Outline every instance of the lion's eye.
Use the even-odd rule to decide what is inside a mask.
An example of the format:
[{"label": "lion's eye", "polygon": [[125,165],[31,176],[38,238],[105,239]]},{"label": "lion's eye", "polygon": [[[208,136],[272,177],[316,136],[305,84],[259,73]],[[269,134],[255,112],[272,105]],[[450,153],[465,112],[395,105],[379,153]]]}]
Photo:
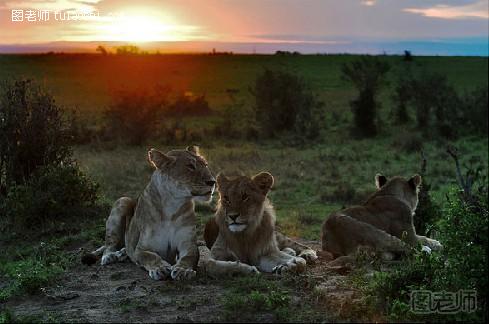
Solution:
[{"label": "lion's eye", "polygon": [[242,199],[243,201],[247,201],[249,198],[249,196],[245,193],[243,194],[242,195]]},{"label": "lion's eye", "polygon": [[189,164],[191,163],[187,164],[187,168],[191,170],[195,170],[196,168],[194,164]]}]

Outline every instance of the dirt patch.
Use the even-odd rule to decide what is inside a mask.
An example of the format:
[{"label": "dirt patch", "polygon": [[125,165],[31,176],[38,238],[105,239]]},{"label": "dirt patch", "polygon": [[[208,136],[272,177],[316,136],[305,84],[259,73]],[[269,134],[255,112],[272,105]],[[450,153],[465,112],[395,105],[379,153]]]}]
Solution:
[{"label": "dirt patch", "polygon": [[[103,267],[79,265],[67,273],[57,282],[49,287],[43,288],[40,294],[33,296],[25,296],[10,300],[5,305],[16,318],[34,318],[42,321],[51,320],[75,322],[220,322],[229,320],[221,304],[227,288],[220,280],[209,279],[200,274],[194,280],[186,282],[162,281],[153,281],[144,270],[129,261]],[[297,304],[303,303],[305,299],[317,301],[312,304],[315,311],[324,314],[316,319],[327,322],[333,318],[346,318],[348,309],[358,298],[358,292],[345,286],[345,276],[327,270],[327,260],[320,260],[308,269],[305,277],[314,278],[315,286],[291,292],[291,300]],[[256,314],[253,321],[276,321],[274,315],[265,313]],[[303,242],[319,249],[318,242]],[[200,247],[204,257],[207,252],[206,247]],[[314,298],[306,298],[304,294],[314,295]]]}]

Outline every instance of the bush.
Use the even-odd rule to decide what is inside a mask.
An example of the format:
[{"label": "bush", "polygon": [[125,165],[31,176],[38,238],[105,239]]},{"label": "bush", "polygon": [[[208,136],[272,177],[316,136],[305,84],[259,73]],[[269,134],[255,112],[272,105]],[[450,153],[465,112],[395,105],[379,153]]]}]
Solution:
[{"label": "bush", "polygon": [[245,139],[256,139],[258,134],[258,128],[255,116],[255,111],[250,107],[241,102],[237,102],[233,99],[233,103],[225,108],[221,114],[222,116],[222,122],[216,126],[213,133],[217,136],[223,136],[228,138]]},{"label": "bush", "polygon": [[76,220],[80,218],[86,218],[87,209],[95,206],[98,196],[98,186],[83,175],[75,165],[47,166],[39,170],[25,183],[11,187],[6,196],[0,203],[0,208],[8,224],[13,224],[15,229],[30,231],[34,230],[39,231],[48,229],[55,226],[59,228],[62,222],[69,220]]},{"label": "bush", "polygon": [[11,186],[23,183],[28,180],[32,173],[48,165],[57,164],[70,159],[71,155],[70,145],[71,133],[68,124],[63,118],[61,109],[57,106],[53,97],[34,84],[31,80],[17,80],[4,83],[0,89],[0,189],[0,193],[8,191]]},{"label": "bush", "polygon": [[321,129],[324,125],[323,104],[317,100],[305,83],[300,77],[288,72],[267,70],[257,77],[252,93],[255,97],[255,106],[256,118],[259,125],[261,134],[266,137],[272,137],[286,132],[290,132],[299,137],[307,139],[314,139],[318,137]]},{"label": "bush", "polygon": [[448,83],[448,79],[443,75],[432,73],[424,73],[407,81],[401,86],[409,88],[408,93],[409,99],[404,98],[405,102],[410,102],[414,106],[417,124],[417,128],[421,130],[426,134],[430,134],[439,135],[451,139],[455,138],[458,134],[460,128],[463,128],[463,106],[459,96],[453,87]]},{"label": "bush", "polygon": [[409,105],[412,99],[412,89],[411,84],[412,78],[409,66],[407,68],[398,73],[398,77],[395,85],[394,92],[392,96],[395,106],[393,110],[393,114],[394,124],[398,125],[402,125],[408,123],[411,119],[409,112]]},{"label": "bush", "polygon": [[61,221],[72,219],[81,215],[86,208],[95,204],[98,187],[84,176],[72,160],[70,144],[71,134],[68,121],[63,118],[61,109],[56,105],[52,96],[44,92],[30,80],[6,82],[1,89],[0,98],[0,223],[1,229],[13,228],[23,232],[27,230],[39,231],[51,224],[61,225]]},{"label": "bush", "polygon": [[459,125],[458,129],[466,134],[475,134],[486,135],[488,131],[488,89],[481,87],[470,92],[466,94],[462,97],[462,109],[464,113],[464,125]]},{"label": "bush", "polygon": [[[488,223],[489,217],[487,191],[487,180],[475,198],[470,204],[457,191],[452,191],[447,202],[442,211],[443,218],[438,224],[439,239],[444,246],[443,251],[429,255],[422,252],[416,252],[388,273],[376,273],[369,287],[370,293],[380,298],[386,307],[393,320],[440,321],[460,320],[484,322],[487,318],[488,265],[487,261],[488,249]],[[447,315],[433,313],[426,315],[413,314],[410,310],[409,301],[411,290],[422,290],[456,292],[461,289],[476,289],[477,295],[478,309],[473,313],[459,313]]]},{"label": "bush", "polygon": [[382,87],[385,83],[385,76],[390,68],[389,64],[375,57],[365,56],[349,64],[344,64],[342,67],[343,78],[352,83],[359,92],[358,98],[350,102],[352,111],[354,115],[354,124],[353,133],[356,135],[371,137],[376,135],[378,131],[377,122],[377,113],[380,107],[380,103],[376,100]]},{"label": "bush", "polygon": [[202,116],[209,115],[211,112],[208,101],[206,100],[205,95],[193,96],[183,94],[178,96],[176,100],[170,105],[165,110],[166,116],[171,117],[181,118],[187,116]]},{"label": "bush", "polygon": [[107,121],[107,131],[111,137],[115,137],[130,144],[139,145],[149,138],[152,132],[154,131],[158,121],[161,117],[164,108],[167,103],[167,99],[169,95],[170,88],[157,86],[151,89],[119,90],[112,93],[112,103],[105,112],[105,116]]},{"label": "bush", "polygon": [[424,141],[425,141],[421,135],[416,132],[402,132],[395,135],[395,136],[392,142],[392,146],[397,149],[409,153],[413,153],[422,151]]}]

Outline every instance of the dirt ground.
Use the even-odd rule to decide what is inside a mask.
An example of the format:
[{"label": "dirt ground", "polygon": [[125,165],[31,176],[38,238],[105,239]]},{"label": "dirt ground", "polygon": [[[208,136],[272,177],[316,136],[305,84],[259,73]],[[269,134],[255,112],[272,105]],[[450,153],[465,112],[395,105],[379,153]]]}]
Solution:
[{"label": "dirt ground", "polygon": [[[39,321],[83,322],[221,322],[229,320],[221,304],[226,288],[222,280],[210,279],[199,273],[196,279],[188,282],[158,281],[151,280],[145,271],[129,261],[102,267],[98,265],[88,266],[80,264],[67,273],[56,283],[43,289],[39,295],[20,297],[9,301],[6,306],[16,318],[27,318]],[[314,287],[307,288],[303,291],[296,289],[291,292],[291,303],[299,305],[307,298],[308,302],[312,301],[314,312],[321,314],[316,320],[326,322],[344,319],[356,320],[347,316],[353,305],[362,299],[358,291],[345,285],[345,269],[331,271],[327,266],[327,261],[320,257],[319,261],[307,268],[306,276],[314,279]],[[276,321],[272,313],[258,312],[252,316],[254,322],[271,322]],[[317,242],[305,242],[318,250],[319,246]],[[205,255],[209,251],[201,245],[201,253]],[[239,317],[232,319],[239,321]]]}]

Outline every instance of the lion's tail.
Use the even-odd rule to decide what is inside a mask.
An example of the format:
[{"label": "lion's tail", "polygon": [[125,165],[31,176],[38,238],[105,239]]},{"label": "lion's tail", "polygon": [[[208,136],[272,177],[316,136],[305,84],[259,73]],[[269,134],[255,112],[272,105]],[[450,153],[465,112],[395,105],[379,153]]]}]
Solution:
[{"label": "lion's tail", "polygon": [[82,264],[89,265],[91,265],[97,262],[101,257],[106,248],[105,244],[97,249],[91,252],[83,254],[81,258],[81,260]]}]

